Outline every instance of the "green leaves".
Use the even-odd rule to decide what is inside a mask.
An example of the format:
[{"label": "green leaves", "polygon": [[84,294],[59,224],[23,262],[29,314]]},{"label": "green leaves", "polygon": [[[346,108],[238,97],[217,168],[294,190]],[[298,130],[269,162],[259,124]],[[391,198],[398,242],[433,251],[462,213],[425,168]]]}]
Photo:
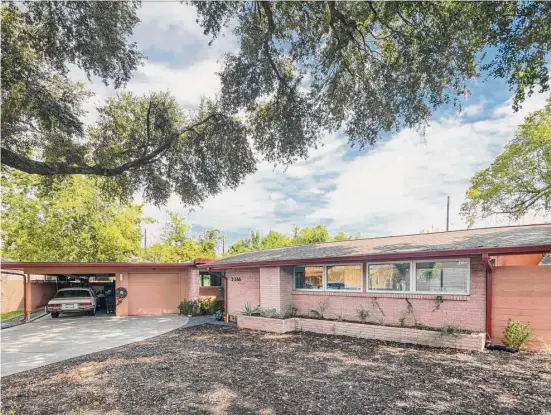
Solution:
[{"label": "green leaves", "polygon": [[164,227],[160,242],[158,242],[148,247],[142,252],[141,257],[148,261],[164,263],[176,263],[182,261],[190,261],[199,258],[214,258],[216,255],[217,244],[221,239],[221,235],[219,231],[213,230],[206,231],[197,238],[193,238],[188,235],[188,226],[183,217],[173,212],[168,212],[169,216],[169,220]]},{"label": "green leaves", "polygon": [[514,220],[519,218],[528,212],[550,211],[551,205],[551,97],[544,108],[529,115],[518,129],[515,139],[506,145],[506,150],[495,159],[491,166],[476,173],[471,180],[471,186],[466,193],[466,200],[462,206],[461,212],[471,225],[479,218],[484,218],[494,214],[505,214]]},{"label": "green leaves", "polygon": [[62,181],[52,183],[48,191],[42,192],[39,185],[40,177],[17,172],[4,171],[2,177],[2,256],[10,259],[24,261],[127,261],[135,257],[139,252],[141,237],[140,225],[148,220],[142,216],[142,207],[138,205],[120,204],[115,200],[102,197],[98,191],[95,180],[79,176],[74,176]]},{"label": "green leaves", "polygon": [[318,226],[301,228],[295,227],[293,234],[293,238],[279,232],[272,230],[262,238],[259,231],[251,231],[251,237],[239,240],[229,247],[228,254],[233,255],[248,252],[268,249],[279,248],[296,245],[335,241],[345,241],[353,238],[347,235],[343,232],[339,232],[332,239],[326,227],[322,225],[316,225]]}]

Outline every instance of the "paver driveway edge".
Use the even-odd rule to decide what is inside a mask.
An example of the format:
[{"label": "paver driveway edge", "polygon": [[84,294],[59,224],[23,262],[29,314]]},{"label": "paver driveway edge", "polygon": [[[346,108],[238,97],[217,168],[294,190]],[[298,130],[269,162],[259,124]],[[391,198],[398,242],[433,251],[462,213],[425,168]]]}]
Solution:
[{"label": "paver driveway edge", "polygon": [[131,316],[127,317],[105,316],[70,316],[53,319],[49,316],[33,322],[1,331],[1,365],[0,376],[2,377],[95,352],[106,350],[153,337],[172,331],[186,325],[188,321],[187,317],[179,315],[163,315],[159,316]]}]

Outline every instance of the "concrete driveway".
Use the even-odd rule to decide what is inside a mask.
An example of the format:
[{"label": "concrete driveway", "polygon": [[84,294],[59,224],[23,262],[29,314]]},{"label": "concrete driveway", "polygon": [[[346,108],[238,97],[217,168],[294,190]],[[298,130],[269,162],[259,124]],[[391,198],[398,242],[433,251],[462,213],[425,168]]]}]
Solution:
[{"label": "concrete driveway", "polygon": [[49,315],[34,322],[3,330],[1,334],[1,367],[0,376],[5,376],[42,366],[79,356],[116,347],[159,335],[184,326],[188,321],[187,317],[177,315],[120,317],[100,315],[92,316],[77,315],[62,316],[55,320]]}]

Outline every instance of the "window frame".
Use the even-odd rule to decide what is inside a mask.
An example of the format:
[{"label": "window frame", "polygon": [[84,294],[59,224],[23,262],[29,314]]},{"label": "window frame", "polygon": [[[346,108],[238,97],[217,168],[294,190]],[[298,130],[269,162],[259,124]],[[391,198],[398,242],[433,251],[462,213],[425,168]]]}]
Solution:
[{"label": "window frame", "polygon": [[[413,264],[414,261],[409,261],[384,261],[368,262],[365,264],[366,268],[366,286],[367,284],[366,291],[367,293],[398,294],[408,293],[413,293],[416,291],[412,291],[412,287],[415,288],[412,284],[413,284],[412,277],[414,273]],[[409,264],[410,266],[409,273],[410,271],[410,290],[399,291],[395,290],[375,290],[370,288],[369,267],[371,265],[385,265],[388,264]]]},{"label": "window frame", "polygon": [[[408,294],[431,295],[435,295],[470,296],[471,280],[471,265],[470,258],[458,258],[432,259],[422,259],[406,261],[386,261],[366,262],[366,292],[374,294],[378,293],[389,294]],[[439,262],[443,263],[448,262],[467,262],[467,277],[466,292],[428,291],[417,291],[417,280],[416,276],[417,264],[420,262]],[[370,289],[369,272],[369,265],[398,264],[403,264],[406,263],[410,264],[410,291],[378,290],[374,290]]]},{"label": "window frame", "polygon": [[[328,264],[316,264],[296,265],[292,267],[293,291],[318,292],[331,292],[362,293],[364,292],[364,263],[332,263]],[[360,286],[359,290],[343,289],[331,289],[327,288],[327,268],[332,266],[360,266]],[[296,288],[295,269],[299,267],[322,267],[322,288],[320,289]]]}]

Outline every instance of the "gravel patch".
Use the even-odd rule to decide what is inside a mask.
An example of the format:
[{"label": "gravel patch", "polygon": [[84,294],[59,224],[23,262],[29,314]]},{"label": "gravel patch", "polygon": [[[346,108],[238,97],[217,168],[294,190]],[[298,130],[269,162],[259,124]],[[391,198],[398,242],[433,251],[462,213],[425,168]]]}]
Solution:
[{"label": "gravel patch", "polygon": [[241,330],[231,327],[203,325],[190,328],[184,328],[153,338],[114,349],[80,357],[3,378],[1,388],[3,410],[23,414],[85,413],[90,414],[171,414],[179,413],[240,414],[332,413],[345,414],[370,413],[383,414],[458,413],[540,414],[551,413],[551,360],[550,356],[527,353],[511,354],[499,352],[472,353],[309,333],[277,334]]}]

